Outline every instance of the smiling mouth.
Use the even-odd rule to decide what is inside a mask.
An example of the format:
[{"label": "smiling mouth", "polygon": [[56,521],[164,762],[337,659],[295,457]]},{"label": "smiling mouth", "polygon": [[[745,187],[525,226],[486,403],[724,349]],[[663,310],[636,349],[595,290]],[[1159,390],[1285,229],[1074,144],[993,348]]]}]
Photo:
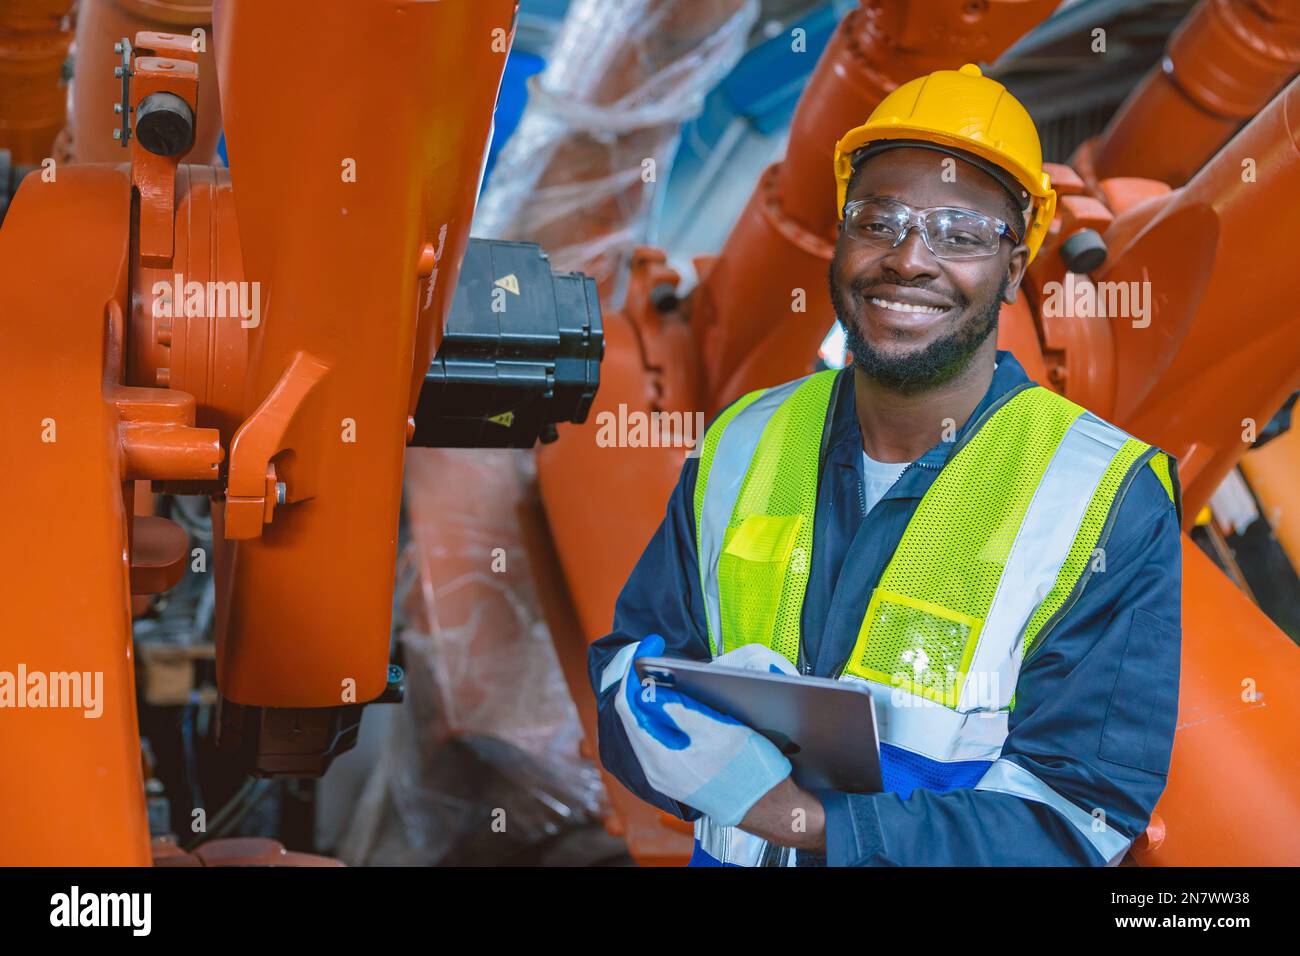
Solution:
[{"label": "smiling mouth", "polygon": [[937,315],[946,312],[948,308],[910,304],[873,296],[866,301],[879,308],[902,313],[932,315]]}]

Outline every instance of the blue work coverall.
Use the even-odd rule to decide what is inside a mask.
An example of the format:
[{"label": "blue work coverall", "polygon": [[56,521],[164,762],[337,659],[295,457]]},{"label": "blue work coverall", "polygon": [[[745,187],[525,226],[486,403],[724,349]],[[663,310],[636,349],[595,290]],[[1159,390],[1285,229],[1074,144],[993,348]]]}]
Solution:
[{"label": "blue work coverall", "polygon": [[[1078,600],[1022,666],[1002,754],[1088,813],[1104,809],[1106,825],[1132,840],[1141,834],[1166,783],[1177,712],[1181,633],[1181,561],[1179,515],[1151,468],[1143,467],[1122,502],[1104,551],[1104,570],[1093,573]],[[798,853],[799,865],[1102,865],[1101,855],[1059,812],[1046,805],[1006,793],[973,790],[975,780],[930,787],[912,777],[886,777],[884,793],[817,792],[826,810],[826,855]],[[852,651],[869,598],[923,495],[971,426],[1000,395],[1030,379],[1012,354],[1000,350],[990,387],[953,442],[938,442],[909,467],[868,514],[864,514],[862,448],[852,386],[839,389],[817,505],[811,570],[801,617],[802,640],[816,676],[835,676]],[[685,820],[695,820],[700,813],[649,787],[614,706],[617,683],[600,692],[602,671],[620,649],[655,632],[665,639],[667,655],[710,660],[698,567],[693,502],[698,458],[686,460],[662,521],[617,599],[612,632],[591,646],[588,671],[598,696],[599,753],[606,768],[640,798]]]}]

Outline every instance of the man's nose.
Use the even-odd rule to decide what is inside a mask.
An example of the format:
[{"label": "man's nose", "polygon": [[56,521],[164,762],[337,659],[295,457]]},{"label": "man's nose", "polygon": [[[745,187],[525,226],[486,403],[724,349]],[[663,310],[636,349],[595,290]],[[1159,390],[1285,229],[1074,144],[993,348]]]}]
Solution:
[{"label": "man's nose", "polygon": [[886,252],[879,262],[881,266],[888,269],[906,280],[938,276],[938,263],[926,244],[920,227],[909,224],[900,242]]}]

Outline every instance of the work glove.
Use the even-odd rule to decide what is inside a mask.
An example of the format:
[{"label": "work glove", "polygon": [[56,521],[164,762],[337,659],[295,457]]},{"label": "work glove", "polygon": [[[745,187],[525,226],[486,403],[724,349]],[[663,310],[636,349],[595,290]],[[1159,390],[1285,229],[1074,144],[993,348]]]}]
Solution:
[{"label": "work glove", "polygon": [[[653,633],[639,643],[624,674],[614,704],[649,784],[666,795],[696,809],[723,826],[737,826],[756,802],[792,773],[791,763],[769,740],[738,721],[670,687],[648,682],[642,687],[634,665],[640,658],[662,656],[665,644],[662,637]],[[795,673],[789,662],[760,645],[748,645],[716,659],[713,664]]]}]

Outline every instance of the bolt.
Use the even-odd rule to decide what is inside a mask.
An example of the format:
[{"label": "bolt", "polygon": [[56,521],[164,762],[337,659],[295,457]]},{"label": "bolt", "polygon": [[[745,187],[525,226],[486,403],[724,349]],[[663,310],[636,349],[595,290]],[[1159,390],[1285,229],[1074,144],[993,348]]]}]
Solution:
[{"label": "bolt", "polygon": [[121,78],[123,75],[123,67],[119,66],[114,68],[114,78]]},{"label": "bolt", "polygon": [[114,129],[112,132],[113,137],[116,141],[121,139],[121,133],[122,133],[121,129]]},{"label": "bolt", "polygon": [[120,115],[123,111],[123,105],[119,102],[114,104],[114,113]]},{"label": "bolt", "polygon": [[119,41],[114,43],[113,51],[117,54],[120,54],[124,52],[124,47],[123,42]]}]

